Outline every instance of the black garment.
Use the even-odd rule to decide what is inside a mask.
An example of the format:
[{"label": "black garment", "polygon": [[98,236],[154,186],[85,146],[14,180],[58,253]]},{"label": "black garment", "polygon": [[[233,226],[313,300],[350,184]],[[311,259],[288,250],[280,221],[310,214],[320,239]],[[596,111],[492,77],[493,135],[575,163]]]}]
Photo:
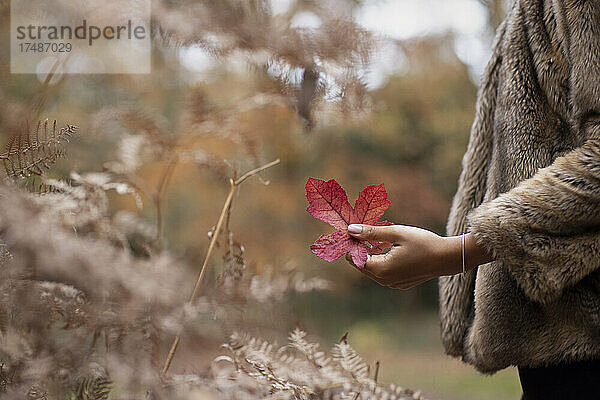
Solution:
[{"label": "black garment", "polygon": [[589,361],[536,368],[518,368],[523,394],[522,400],[566,400],[575,399],[579,400],[596,399],[600,399],[600,360]]}]

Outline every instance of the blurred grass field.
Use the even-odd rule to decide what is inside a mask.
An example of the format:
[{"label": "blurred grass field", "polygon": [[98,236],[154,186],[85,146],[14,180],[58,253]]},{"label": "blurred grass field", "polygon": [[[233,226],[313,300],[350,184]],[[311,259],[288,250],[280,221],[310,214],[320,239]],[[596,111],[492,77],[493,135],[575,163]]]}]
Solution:
[{"label": "blurred grass field", "polygon": [[426,398],[433,400],[502,400],[519,399],[521,392],[516,369],[510,368],[499,372],[491,376],[480,374],[474,368],[444,354],[439,338],[437,314],[423,314],[415,316],[406,315],[389,322],[390,327],[382,327],[375,323],[360,323],[352,327],[353,343],[359,351],[370,348],[368,355],[380,361],[380,377],[383,382],[400,382],[408,387],[419,388]]},{"label": "blurred grass field", "polygon": [[444,354],[439,335],[439,323],[436,307],[432,304],[426,309],[412,306],[411,302],[421,303],[414,297],[424,296],[438,284],[433,280],[423,288],[399,291],[381,287],[365,279],[357,291],[330,295],[305,297],[298,302],[296,309],[305,319],[301,322],[308,324],[329,343],[334,343],[347,331],[349,343],[373,365],[376,361],[380,362],[379,381],[386,383],[398,383],[414,389],[420,389],[425,397],[432,400],[515,400],[521,397],[521,389],[516,368],[508,368],[493,375],[485,375],[459,360]]}]

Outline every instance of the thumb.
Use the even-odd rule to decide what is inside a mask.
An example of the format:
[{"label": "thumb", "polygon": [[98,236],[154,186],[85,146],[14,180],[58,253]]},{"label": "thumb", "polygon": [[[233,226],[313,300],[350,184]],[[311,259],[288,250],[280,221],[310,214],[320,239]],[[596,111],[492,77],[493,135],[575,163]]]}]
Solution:
[{"label": "thumb", "polygon": [[394,225],[384,226],[377,226],[357,224],[352,224],[348,226],[348,233],[357,239],[373,241],[382,241],[394,243],[399,239],[398,231]]}]

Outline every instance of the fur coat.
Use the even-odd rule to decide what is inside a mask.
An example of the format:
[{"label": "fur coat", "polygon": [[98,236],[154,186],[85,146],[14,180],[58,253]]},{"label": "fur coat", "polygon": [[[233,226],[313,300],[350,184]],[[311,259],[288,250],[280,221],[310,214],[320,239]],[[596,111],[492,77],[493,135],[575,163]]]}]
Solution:
[{"label": "fur coat", "polygon": [[600,0],[516,0],[504,23],[498,29],[492,55],[479,90],[475,119],[447,226],[449,236],[471,231],[476,240],[494,254],[494,261],[463,274],[440,278],[440,316],[442,341],[447,354],[461,358],[486,374],[512,365],[533,367],[600,357]]}]

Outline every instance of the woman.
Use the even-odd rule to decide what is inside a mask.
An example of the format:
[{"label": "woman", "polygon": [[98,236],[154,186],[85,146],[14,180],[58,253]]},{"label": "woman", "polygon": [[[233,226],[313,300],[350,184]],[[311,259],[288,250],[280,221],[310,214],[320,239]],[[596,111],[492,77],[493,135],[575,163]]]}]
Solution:
[{"label": "woman", "polygon": [[492,54],[479,92],[475,119],[447,226],[447,238],[416,227],[350,225],[349,232],[358,239],[390,241],[396,244],[388,254],[370,256],[363,272],[379,283],[394,288],[406,289],[439,276],[441,335],[447,353],[475,366],[480,372],[491,373],[512,365],[518,366],[525,399],[600,398],[600,204],[600,0],[522,0],[516,2],[498,31]]}]

